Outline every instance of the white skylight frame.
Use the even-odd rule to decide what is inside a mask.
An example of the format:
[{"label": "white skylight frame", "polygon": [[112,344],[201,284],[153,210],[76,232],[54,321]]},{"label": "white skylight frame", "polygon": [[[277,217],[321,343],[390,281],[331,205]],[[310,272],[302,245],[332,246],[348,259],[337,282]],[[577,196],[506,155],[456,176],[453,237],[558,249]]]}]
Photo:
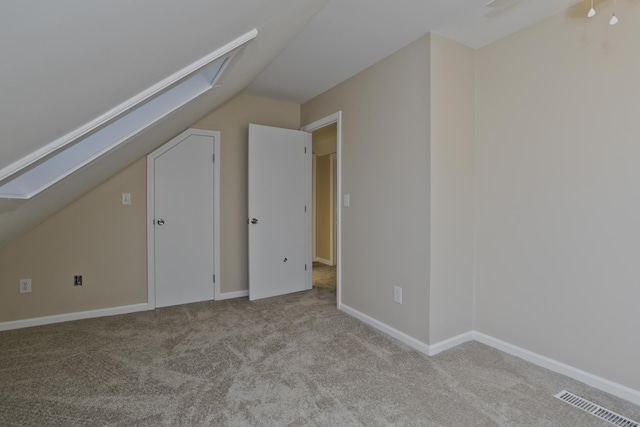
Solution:
[{"label": "white skylight frame", "polygon": [[193,63],[126,101],[92,121],[43,147],[35,152],[0,170],[0,198],[11,199],[29,199],[97,158],[129,140],[200,95],[212,89],[234,56],[241,47],[257,36],[257,30],[254,29],[217,50]]}]

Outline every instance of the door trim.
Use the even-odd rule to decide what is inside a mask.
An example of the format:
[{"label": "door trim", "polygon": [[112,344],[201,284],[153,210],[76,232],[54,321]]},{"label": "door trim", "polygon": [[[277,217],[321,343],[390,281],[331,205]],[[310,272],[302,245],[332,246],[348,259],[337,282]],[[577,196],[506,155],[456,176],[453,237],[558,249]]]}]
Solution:
[{"label": "door trim", "polygon": [[147,156],[147,258],[148,292],[147,303],[149,309],[156,309],[155,292],[155,244],[154,225],[155,187],[155,165],[154,160],[190,136],[195,135],[211,136],[214,140],[214,171],[214,192],[213,196],[214,210],[214,273],[215,277],[214,290],[214,301],[221,298],[220,261],[220,147],[220,132],[216,131],[189,128],[154,151]]},{"label": "door trim", "polygon": [[341,309],[342,305],[341,301],[342,281],[342,202],[341,204],[342,197],[342,110],[313,122],[302,127],[301,130],[308,132],[312,132],[319,129],[335,123],[337,128],[337,149],[336,153],[337,163],[337,195],[338,205],[336,210],[337,218],[336,242],[337,252],[335,261],[336,263],[336,298],[337,308]]},{"label": "door trim", "polygon": [[317,261],[317,253],[316,246],[317,232],[316,227],[317,213],[316,209],[317,203],[316,182],[317,176],[316,171],[317,159],[317,155],[314,153],[312,153],[312,200],[311,204],[312,208],[312,259],[311,263]]},{"label": "door trim", "polygon": [[337,186],[335,181],[336,169],[335,171],[337,155],[334,153],[330,155],[330,222],[331,226],[330,235],[330,261],[331,265],[336,265],[336,234],[336,211],[337,207],[336,190]]}]

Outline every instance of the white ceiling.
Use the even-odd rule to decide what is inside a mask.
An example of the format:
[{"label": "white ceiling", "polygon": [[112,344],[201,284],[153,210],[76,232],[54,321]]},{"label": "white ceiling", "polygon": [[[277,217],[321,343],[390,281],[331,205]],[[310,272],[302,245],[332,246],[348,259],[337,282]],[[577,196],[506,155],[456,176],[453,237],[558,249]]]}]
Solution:
[{"label": "white ceiling", "polygon": [[301,103],[323,92],[431,31],[473,47],[479,47],[582,1],[588,9],[587,0],[504,0],[507,4],[500,8],[486,8],[483,0],[92,0],[2,0],[0,34],[0,170],[20,161],[53,141],[77,129],[189,64],[254,28],[258,29],[258,37],[250,43],[231,70],[222,77],[219,87],[203,95],[126,144],[76,172],[29,201],[0,200],[0,245],[27,230],[186,128],[241,92]]},{"label": "white ceiling", "polygon": [[320,94],[431,31],[452,39],[473,48],[478,48],[568,8],[582,0],[500,0],[502,7],[490,8],[485,6],[486,0],[331,0],[298,35],[287,48],[251,85],[246,92],[255,95],[302,103]]}]

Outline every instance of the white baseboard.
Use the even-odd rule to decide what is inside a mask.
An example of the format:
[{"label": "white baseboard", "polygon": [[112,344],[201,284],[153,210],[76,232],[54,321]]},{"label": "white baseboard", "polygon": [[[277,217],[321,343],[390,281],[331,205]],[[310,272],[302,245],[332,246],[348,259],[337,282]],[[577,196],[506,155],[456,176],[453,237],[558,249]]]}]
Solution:
[{"label": "white baseboard", "polygon": [[393,337],[415,349],[425,354],[429,354],[429,346],[421,341],[406,334],[390,326],[352,308],[341,303],[339,309],[349,315]]},{"label": "white baseboard", "polygon": [[248,290],[245,290],[241,291],[229,292],[221,293],[218,299],[216,300],[218,301],[237,298],[246,297],[250,294]]},{"label": "white baseboard", "polygon": [[461,334],[437,343],[429,345],[429,356],[434,356],[442,352],[453,348],[470,341],[474,340],[474,332],[467,332],[462,334]]},{"label": "white baseboard", "polygon": [[515,356],[542,367],[584,383],[595,388],[631,402],[640,406],[640,391],[633,389],[571,366],[500,340],[479,332],[473,332],[474,340]]},{"label": "white baseboard", "polygon": [[153,309],[146,303],[132,305],[86,311],[27,319],[0,323],[0,331],[10,330],[23,328],[64,322],[92,318],[109,316],[144,311]]},{"label": "white baseboard", "polygon": [[529,362],[584,383],[595,388],[626,400],[640,406],[640,391],[633,389],[541,355],[508,343],[479,332],[471,331],[431,345],[426,344],[396,329],[342,303],[338,309],[389,335],[425,354],[432,356],[470,341],[476,341],[525,360]]},{"label": "white baseboard", "polygon": [[317,257],[316,256],[315,261],[329,266],[333,266],[333,263],[329,260],[328,260],[321,258]]}]

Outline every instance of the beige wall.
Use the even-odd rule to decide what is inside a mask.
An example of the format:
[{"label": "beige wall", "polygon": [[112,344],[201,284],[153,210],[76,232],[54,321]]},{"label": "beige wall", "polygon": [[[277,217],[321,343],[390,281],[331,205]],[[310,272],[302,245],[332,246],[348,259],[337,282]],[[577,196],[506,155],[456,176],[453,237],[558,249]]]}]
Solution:
[{"label": "beige wall", "polygon": [[[130,305],[147,302],[146,239],[146,158],[143,158],[24,235],[0,248],[0,322]],[[298,129],[300,121],[300,105],[241,95],[192,126],[221,131],[221,276],[222,293],[248,289],[247,274],[247,232],[246,228],[247,208],[247,145],[248,123],[254,123]],[[32,294],[19,294],[19,280],[23,278],[32,278]],[[121,206],[121,192],[131,192],[132,206]],[[76,273],[83,275],[84,283],[82,287],[73,287],[73,277]]]},{"label": "beige wall", "polygon": [[[424,37],[302,106],[246,96],[236,98],[193,126],[221,131],[222,213],[222,291],[229,292],[247,289],[246,168],[248,122],[296,129],[339,110],[343,111],[342,190],[351,196],[351,207],[343,209],[342,303],[429,344],[472,329],[639,390],[640,335],[637,331],[638,276],[640,199],[638,195],[640,144],[636,143],[640,125],[635,116],[640,109],[640,57],[632,54],[640,34],[640,8],[624,2],[618,4],[619,26],[609,27],[605,13],[588,20],[571,9],[475,52],[475,75],[473,52],[436,35]],[[17,240],[0,249],[0,321],[146,302],[145,170],[144,158]],[[18,295],[19,278],[33,278],[33,294]],[[404,305],[392,303],[393,285],[404,287]],[[120,206],[120,192],[132,192],[133,206]],[[84,287],[72,287],[73,274],[84,275]]]},{"label": "beige wall", "polygon": [[221,149],[221,287],[222,293],[248,290],[248,273],[247,186],[248,126],[251,123],[293,129],[300,129],[300,105],[249,96],[241,95],[192,125],[192,127],[220,131]]},{"label": "beige wall", "polygon": [[640,110],[640,57],[636,51],[640,36],[640,7],[632,2],[617,2],[620,24],[614,27],[607,25],[608,13],[600,13],[590,20],[584,17],[584,6],[555,16],[478,51],[477,76],[478,92],[477,159],[476,330],[640,391],[640,339],[638,313],[640,286],[638,267],[640,256],[640,164],[640,122],[637,117]]},{"label": "beige wall", "polygon": [[[423,341],[428,342],[429,273],[429,39],[422,38],[302,106],[302,124],[307,124],[341,110],[343,114],[342,141],[342,191],[350,195],[351,206],[342,210],[342,303]],[[404,287],[404,305],[393,303],[393,285]]]},{"label": "beige wall", "polygon": [[333,124],[313,132],[312,137],[313,141],[312,144],[314,153],[321,156],[337,152],[337,125]]},{"label": "beige wall", "polygon": [[[146,161],[141,159],[72,204],[19,238],[0,248],[0,322],[129,305],[147,302],[146,239]],[[32,294],[19,294],[19,279],[32,278]],[[121,195],[124,191],[131,193],[132,205],[121,206]],[[84,282],[82,287],[73,287],[73,277],[82,274]]]},{"label": "beige wall", "polygon": [[476,116],[475,55],[474,50],[435,34],[431,34],[431,186],[431,218],[430,322],[430,343],[437,343],[473,329],[473,291],[474,199],[474,157]]},{"label": "beige wall", "polygon": [[316,204],[315,208],[316,212],[316,257],[326,261],[331,260],[331,231],[332,233],[331,220],[331,155],[325,155],[316,157]]}]

